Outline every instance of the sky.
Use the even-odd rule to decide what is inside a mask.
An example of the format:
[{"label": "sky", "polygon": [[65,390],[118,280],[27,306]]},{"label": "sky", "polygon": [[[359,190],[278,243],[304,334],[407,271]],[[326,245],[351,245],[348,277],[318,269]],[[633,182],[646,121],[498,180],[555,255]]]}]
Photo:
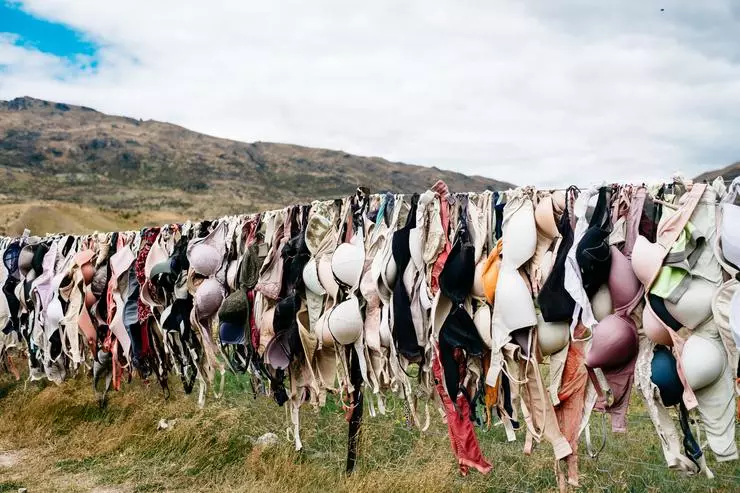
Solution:
[{"label": "sky", "polygon": [[199,132],[244,141],[271,141],[334,149],[539,186],[588,185],[602,181],[648,181],[664,179],[679,171],[688,177],[740,160],[740,2],[733,0],[628,0],[601,2],[590,0],[405,0],[311,0],[231,1],[149,0],[0,0],[0,100],[26,96],[88,106],[108,113],[175,123]]}]

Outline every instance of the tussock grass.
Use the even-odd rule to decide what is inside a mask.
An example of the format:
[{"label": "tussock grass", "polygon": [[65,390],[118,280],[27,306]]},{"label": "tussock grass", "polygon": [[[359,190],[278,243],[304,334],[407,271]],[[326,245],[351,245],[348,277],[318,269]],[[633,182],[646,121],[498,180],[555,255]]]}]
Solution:
[{"label": "tussock grass", "polygon": [[[245,391],[245,379],[230,375],[226,395],[220,400],[210,399],[204,409],[198,409],[194,398],[176,391],[166,402],[156,386],[133,382],[112,395],[107,409],[97,408],[88,377],[81,375],[59,387],[43,382],[27,383],[0,378],[0,450],[19,450],[23,457],[18,465],[0,471],[0,491],[14,491],[22,485],[33,491],[90,491],[103,485],[108,489],[96,491],[249,491],[262,492],[303,491],[332,492],[383,491],[416,492],[437,491],[536,491],[557,489],[550,447],[543,442],[529,458],[521,454],[522,439],[508,444],[500,427],[478,433],[484,453],[494,464],[493,472],[486,477],[472,471],[466,479],[459,476],[451,453],[445,425],[438,418],[426,434],[406,427],[401,403],[391,403],[388,416],[371,418],[366,414],[357,469],[351,477],[344,475],[347,429],[340,406],[334,401],[317,411],[307,407],[301,412],[304,450],[296,453],[285,432],[290,425],[287,413],[265,397],[254,398]],[[581,456],[582,491],[736,491],[740,490],[740,471],[736,463],[716,464],[709,453],[709,462],[717,477],[713,482],[700,477],[684,478],[666,469],[654,429],[635,398],[627,435],[609,435],[608,446],[597,461]],[[253,445],[255,439],[268,431],[279,435],[279,445],[264,448]],[[162,418],[178,420],[170,431],[157,431],[157,422]]]}]

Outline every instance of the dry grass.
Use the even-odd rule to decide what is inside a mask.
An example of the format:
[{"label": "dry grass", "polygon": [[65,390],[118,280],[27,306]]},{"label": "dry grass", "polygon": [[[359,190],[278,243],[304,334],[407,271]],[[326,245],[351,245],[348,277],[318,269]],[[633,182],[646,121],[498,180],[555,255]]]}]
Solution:
[{"label": "dry grass", "polygon": [[[395,406],[386,417],[366,418],[361,445],[361,457],[355,474],[348,478],[344,474],[347,426],[340,409],[332,402],[317,412],[307,408],[302,411],[304,451],[295,453],[285,434],[289,422],[284,410],[265,397],[254,399],[244,391],[244,380],[231,376],[225,398],[211,401],[202,410],[197,408],[194,397],[176,393],[166,402],[157,388],[134,382],[112,396],[108,409],[102,410],[95,405],[87,376],[80,376],[58,388],[52,384],[13,382],[4,377],[0,382],[0,449],[20,454],[18,464],[0,469],[0,491],[13,491],[22,485],[32,491],[96,491],[100,492],[181,491],[337,491],[341,492],[374,491],[521,491],[554,490],[556,486],[549,447],[542,443],[530,458],[521,455],[522,440],[507,444],[501,428],[479,433],[484,454],[494,463],[494,471],[486,477],[472,471],[467,479],[458,476],[443,423],[436,422],[425,435],[405,427],[402,406]],[[581,458],[581,483],[584,491],[642,491],[646,490],[727,491],[740,490],[740,473],[737,464],[717,464],[710,457],[710,465],[718,476],[711,482],[703,478],[683,478],[664,468],[658,443],[650,422],[642,418],[640,409],[633,409],[629,434],[609,437],[609,444],[599,460]],[[279,445],[262,449],[253,445],[254,439],[269,431],[281,437]],[[155,430],[161,418],[178,419],[173,429],[164,432]]]},{"label": "dry grass", "polygon": [[70,203],[35,201],[34,202],[5,204],[0,205],[0,234],[15,235],[20,235],[25,227],[30,229],[32,234],[39,235],[61,232],[72,234],[84,234],[96,231],[104,232],[137,229],[147,225],[159,225],[183,220],[182,216],[174,212],[161,211],[153,212],[139,212],[104,210],[100,208],[84,206]]}]

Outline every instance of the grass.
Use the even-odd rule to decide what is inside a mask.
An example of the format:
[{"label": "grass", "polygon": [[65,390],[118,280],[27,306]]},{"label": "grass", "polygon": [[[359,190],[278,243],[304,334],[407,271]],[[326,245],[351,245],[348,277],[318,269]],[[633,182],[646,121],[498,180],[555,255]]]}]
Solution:
[{"label": "grass", "polygon": [[[304,450],[296,453],[285,435],[290,422],[284,410],[265,397],[254,398],[245,391],[245,379],[230,375],[226,395],[220,400],[210,399],[204,409],[198,409],[194,397],[177,392],[166,402],[157,388],[135,381],[111,396],[109,406],[103,411],[96,406],[87,376],[79,376],[58,387],[51,384],[16,382],[0,376],[0,450],[18,451],[22,458],[17,465],[0,470],[0,491],[16,491],[21,485],[32,491],[85,491],[104,486],[107,491],[266,491],[414,491],[533,491],[557,489],[549,445],[541,444],[529,458],[522,455],[523,436],[508,444],[501,428],[478,432],[483,452],[495,467],[488,477],[473,472],[463,479],[456,470],[444,424],[438,419],[426,434],[405,427],[402,405],[390,403],[389,416],[372,418],[366,415],[357,470],[350,478],[344,474],[347,426],[340,407],[331,400],[325,408],[316,411],[307,406],[301,413]],[[665,468],[657,437],[635,397],[627,435],[609,435],[608,446],[597,461],[581,456],[581,482],[583,491],[740,491],[740,470],[737,463],[717,464],[709,451],[709,465],[718,477],[713,482],[701,477],[685,478]],[[255,439],[268,431],[277,434],[281,441],[276,446],[263,448],[252,445]],[[178,420],[170,431],[157,431],[157,422],[162,418]]]}]

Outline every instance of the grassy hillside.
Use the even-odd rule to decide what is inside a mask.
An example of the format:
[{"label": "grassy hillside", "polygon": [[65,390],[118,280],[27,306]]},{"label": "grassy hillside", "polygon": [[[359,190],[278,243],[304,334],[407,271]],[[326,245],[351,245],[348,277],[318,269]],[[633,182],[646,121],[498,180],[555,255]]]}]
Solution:
[{"label": "grassy hillside", "polygon": [[482,177],[389,161],[381,158],[356,156],[345,152],[265,142],[245,143],[208,136],[168,123],[107,115],[89,108],[23,97],[0,103],[0,203],[24,203],[38,200],[80,204],[91,207],[130,212],[162,211],[195,219],[239,212],[251,212],[324,198],[334,198],[350,194],[361,184],[376,192],[387,190],[403,193],[424,191],[441,178],[455,191],[478,191],[510,188],[510,184]]}]

